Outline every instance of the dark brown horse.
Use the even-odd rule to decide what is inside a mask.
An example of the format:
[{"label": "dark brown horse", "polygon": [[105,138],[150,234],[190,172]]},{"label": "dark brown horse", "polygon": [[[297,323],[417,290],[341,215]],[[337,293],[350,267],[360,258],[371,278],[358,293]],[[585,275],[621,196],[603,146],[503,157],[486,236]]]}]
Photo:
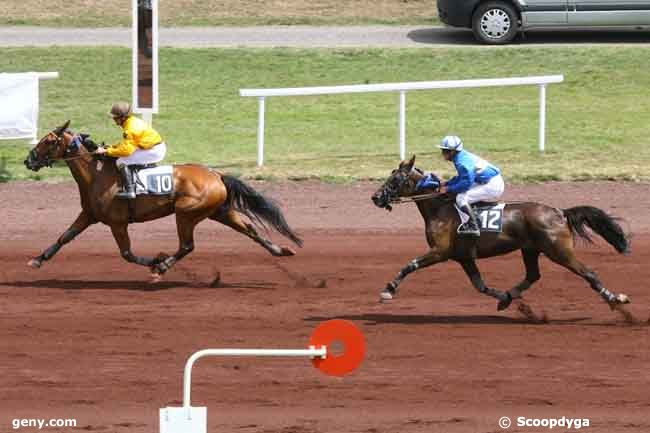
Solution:
[{"label": "dark brown horse", "polygon": [[136,222],[150,221],[175,213],[179,245],[177,252],[171,256],[161,253],[155,258],[140,257],[133,254],[127,229],[130,219],[127,200],[116,198],[118,175],[114,160],[100,161],[84,146],[74,139],[74,133],[68,129],[70,121],[66,123],[47,134],[30,152],[24,162],[27,168],[36,171],[59,160],[66,162],[79,188],[82,210],[77,218],[55,243],[29,262],[30,267],[40,268],[44,262],[50,259],[65,245],[91,225],[100,222],[109,226],[123,258],[129,262],[148,267],[152,270],[152,281],[158,281],[166,271],[194,249],[194,230],[198,223],[206,219],[217,221],[249,237],[275,256],[290,256],[296,254],[292,249],[278,246],[258,234],[254,226],[241,220],[240,214],[246,215],[251,221],[265,227],[269,226],[298,245],[302,246],[302,240],[290,228],[277,204],[234,177],[222,174],[202,165],[187,164],[173,166],[173,194],[165,196],[139,196],[135,201],[131,217]]},{"label": "dark brown horse", "polygon": [[[477,290],[498,300],[498,311],[507,308],[514,299],[522,297],[523,292],[540,278],[538,258],[541,254],[585,279],[590,285],[612,308],[630,302],[626,295],[613,293],[602,285],[597,275],[578,260],[574,253],[574,237],[592,241],[584,226],[601,236],[620,253],[629,253],[629,242],[628,237],[614,219],[601,210],[591,206],[583,206],[562,210],[537,203],[517,203],[507,204],[503,211],[501,232],[483,232],[478,241],[457,235],[457,229],[460,219],[453,200],[446,194],[433,194],[431,198],[415,201],[424,220],[426,239],[430,248],[428,252],[408,263],[381,293],[381,300],[391,300],[396,296],[399,285],[406,276],[416,270],[449,260],[458,261]],[[521,249],[526,272],[524,279],[513,288],[506,292],[487,287],[483,281],[475,260],[504,254]],[[376,206],[390,210],[390,205],[404,197],[413,197],[416,193],[416,183],[425,175],[414,166],[415,160],[414,155],[410,161],[404,161],[393,171],[384,184],[371,198]]]}]

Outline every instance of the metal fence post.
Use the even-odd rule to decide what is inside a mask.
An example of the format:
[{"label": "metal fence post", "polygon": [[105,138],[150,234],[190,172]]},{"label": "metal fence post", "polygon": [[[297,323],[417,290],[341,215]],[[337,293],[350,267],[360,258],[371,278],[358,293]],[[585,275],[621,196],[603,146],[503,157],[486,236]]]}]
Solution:
[{"label": "metal fence post", "polygon": [[546,110],[546,84],[540,84],[540,107],[539,130],[539,151],[544,153],[545,149],[545,132]]},{"label": "metal fence post", "polygon": [[406,91],[400,91],[399,106],[399,132],[400,154],[400,160],[405,160],[406,156],[406,134],[405,130],[406,102]]},{"label": "metal fence post", "polygon": [[257,164],[258,167],[262,167],[264,159],[264,148],[265,110],[265,97],[258,97],[259,104],[258,113],[258,130],[257,145],[258,149]]}]

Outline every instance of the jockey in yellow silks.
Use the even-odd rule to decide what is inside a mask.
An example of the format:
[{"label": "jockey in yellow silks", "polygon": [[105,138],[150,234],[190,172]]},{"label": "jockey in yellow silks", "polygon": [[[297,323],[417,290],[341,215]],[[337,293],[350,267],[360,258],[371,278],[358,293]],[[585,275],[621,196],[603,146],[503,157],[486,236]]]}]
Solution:
[{"label": "jockey in yellow silks", "polygon": [[110,114],[117,125],[123,129],[123,140],[97,152],[117,159],[116,163],[123,180],[123,190],[117,193],[117,197],[130,199],[135,197],[135,183],[133,172],[129,166],[136,165],[145,165],[157,163],[164,159],[166,152],[166,145],[160,134],[143,120],[133,115],[130,104],[125,102],[119,102],[112,105]]}]

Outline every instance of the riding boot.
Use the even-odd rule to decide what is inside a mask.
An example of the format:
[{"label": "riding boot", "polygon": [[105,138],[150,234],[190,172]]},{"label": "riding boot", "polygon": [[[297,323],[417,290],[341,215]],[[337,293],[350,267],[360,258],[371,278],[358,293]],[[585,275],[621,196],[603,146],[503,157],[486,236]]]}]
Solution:
[{"label": "riding boot", "polygon": [[478,237],[480,236],[480,229],[478,225],[477,219],[473,209],[468,205],[462,207],[459,209],[469,216],[469,220],[464,224],[461,227],[458,231],[459,234],[464,235]]},{"label": "riding boot", "polygon": [[122,165],[119,169],[122,179],[122,190],[115,195],[119,198],[134,199],[136,198],[135,187],[135,183],[133,177],[133,173],[128,165]]}]

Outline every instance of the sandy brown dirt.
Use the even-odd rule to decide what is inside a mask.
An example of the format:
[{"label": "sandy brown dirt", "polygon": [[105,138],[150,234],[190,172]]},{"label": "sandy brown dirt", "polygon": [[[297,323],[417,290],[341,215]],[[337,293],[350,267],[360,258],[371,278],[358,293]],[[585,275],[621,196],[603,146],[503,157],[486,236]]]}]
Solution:
[{"label": "sandy brown dirt", "polygon": [[[323,376],[302,359],[203,359],[194,369],[193,404],[208,406],[209,432],[281,433],[352,432],[377,433],[426,432],[500,432],[497,421],[502,416],[590,418],[589,432],[650,432],[650,326],[626,323],[620,315],[613,313],[583,281],[547,261],[542,261],[542,280],[526,294],[526,302],[548,322],[537,324],[524,319],[515,307],[497,314],[494,301],[475,292],[457,264],[443,264],[415,273],[402,284],[401,298],[390,304],[377,304],[378,292],[405,263],[426,249],[420,218],[412,204],[400,207],[390,214],[372,207],[368,198],[375,185],[332,186],[314,183],[254,184],[282,203],[290,223],[303,234],[307,244],[296,257],[275,259],[246,239],[210,221],[200,225],[195,252],[176,267],[157,286],[146,285],[148,270],[122,262],[107,227],[92,227],[38,271],[26,267],[27,260],[47,247],[77,215],[78,203],[74,184],[13,183],[0,185],[0,261],[0,432],[11,432],[13,418],[76,418],[77,429],[43,429],[47,431],[158,432],[158,408],[180,404],[183,364],[192,351],[209,347],[303,348],[311,332],[323,319],[342,318],[354,321],[367,336],[368,356],[358,373],[340,379]],[[629,311],[644,323],[650,311],[650,229],[648,184],[583,183],[509,187],[507,200],[535,199],[560,208],[590,203],[627,219],[634,236],[631,256],[621,256],[603,242],[579,249],[579,257],[595,269],[610,289],[627,293],[633,299]],[[132,227],[135,251],[145,256],[177,248],[173,218]],[[506,290],[521,279],[524,269],[518,254],[479,262],[489,285]],[[539,432],[547,429],[511,427],[508,431]],[[209,286],[217,273],[221,275],[220,287]]]}]

